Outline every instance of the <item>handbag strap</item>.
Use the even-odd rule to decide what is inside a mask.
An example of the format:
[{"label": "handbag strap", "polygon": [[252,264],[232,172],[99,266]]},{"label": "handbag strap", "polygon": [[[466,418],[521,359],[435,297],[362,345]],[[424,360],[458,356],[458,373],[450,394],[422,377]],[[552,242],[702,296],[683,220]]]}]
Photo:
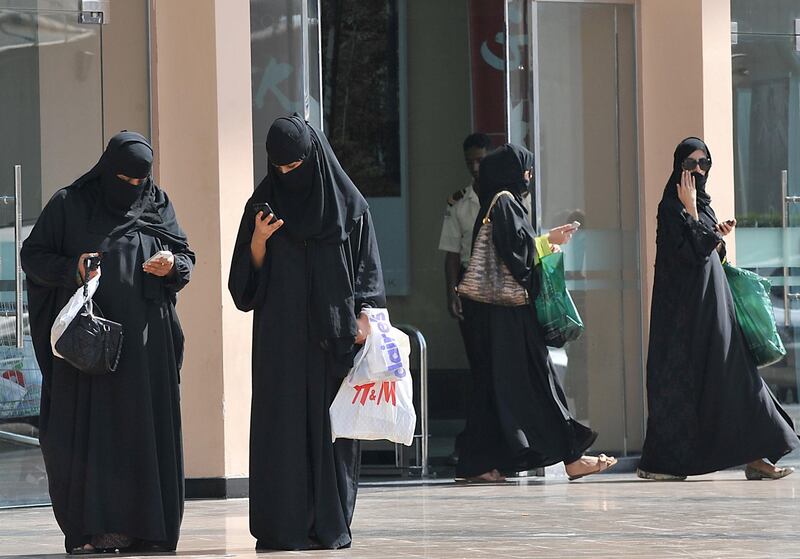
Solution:
[{"label": "handbag strap", "polygon": [[513,198],[513,194],[510,191],[504,190],[496,193],[492,200],[488,209],[482,221],[483,224],[487,224],[491,222],[490,216],[491,212],[501,196],[505,195],[509,196]]}]

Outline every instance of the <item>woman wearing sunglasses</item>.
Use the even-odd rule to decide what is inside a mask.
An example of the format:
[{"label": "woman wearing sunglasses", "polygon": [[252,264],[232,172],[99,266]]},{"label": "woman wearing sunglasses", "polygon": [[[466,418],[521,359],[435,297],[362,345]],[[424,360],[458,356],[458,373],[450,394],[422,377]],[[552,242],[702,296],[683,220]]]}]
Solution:
[{"label": "woman wearing sunglasses", "polygon": [[652,302],[647,377],[649,415],[646,439],[638,472],[640,478],[656,480],[678,480],[744,464],[747,479],[779,479],[792,473],[792,468],[778,468],[772,464],[800,445],[791,420],[775,399],[759,375],[736,318],[731,294],[722,265],[726,255],[724,237],[735,228],[735,220],[718,222],[705,186],[713,163],[710,152],[702,140],[692,137],[682,141],[675,150],[673,168],[658,209],[657,252]]}]

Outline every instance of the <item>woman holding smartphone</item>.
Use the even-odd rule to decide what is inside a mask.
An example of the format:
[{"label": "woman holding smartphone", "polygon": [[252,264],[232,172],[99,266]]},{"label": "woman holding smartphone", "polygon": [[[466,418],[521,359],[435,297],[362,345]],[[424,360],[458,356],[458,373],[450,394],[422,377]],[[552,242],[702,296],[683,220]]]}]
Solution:
[{"label": "woman holding smartphone", "polygon": [[258,549],[304,550],[318,548],[340,549],[351,546],[350,525],[355,505],[360,457],[359,441],[341,439],[331,442],[329,408],[343,379],[352,366],[354,354],[369,332],[368,318],[360,312],[366,307],[385,307],[385,295],[377,244],[367,203],[342,168],[324,135],[297,115],[275,120],[265,141],[270,169],[245,206],[232,261],[228,288],[239,310],[254,312],[252,363],[252,403],[250,439],[250,527]]},{"label": "woman holding smartphone", "polygon": [[706,185],[712,165],[710,150],[700,138],[690,137],[680,142],[674,153],[673,168],[658,209],[657,250],[651,312],[649,352],[647,365],[648,419],[647,433],[638,473],[640,478],[663,481],[676,480],[745,464],[746,479],[779,479],[792,473],[792,468],[778,468],[773,464],[800,444],[791,420],[760,377],[737,320],[731,293],[722,263],[726,257],[725,237],[734,229],[735,219],[718,223]]},{"label": "woman holding smartphone", "polygon": [[[114,550],[169,551],[176,549],[183,510],[183,470],[179,384],[179,374],[183,352],[183,335],[175,310],[176,294],[189,282],[195,259],[168,196],[151,178],[153,151],[144,137],[131,131],[114,135],[99,162],[89,172],[52,196],[23,246],[20,259],[27,278],[31,331],[36,355],[43,377],[39,438],[46,466],[54,514],[65,535],[66,552],[80,554]],[[100,273],[101,279],[94,300],[106,318],[122,324],[123,336],[121,357],[115,372],[94,376],[78,370],[51,352],[50,329],[58,313],[81,284]]]},{"label": "woman holding smartphone", "polygon": [[[472,482],[505,482],[504,473],[533,469],[563,462],[571,480],[603,471],[617,463],[613,457],[583,455],[598,435],[572,417],[533,309],[531,305],[511,307],[472,301],[473,311],[467,321],[468,342],[473,346],[473,393],[459,461],[456,471],[457,478]],[[551,229],[547,235],[537,235],[521,197],[528,191],[534,163],[533,154],[520,146],[507,144],[490,153],[482,160],[479,175],[479,196],[481,207],[475,226],[473,240],[477,235],[485,216],[492,222],[492,240],[499,255],[514,277],[528,292],[530,302],[534,300],[539,290],[538,273],[539,258],[569,242],[579,224],[573,223]],[[503,195],[491,206],[496,194],[507,190],[512,196]]]}]

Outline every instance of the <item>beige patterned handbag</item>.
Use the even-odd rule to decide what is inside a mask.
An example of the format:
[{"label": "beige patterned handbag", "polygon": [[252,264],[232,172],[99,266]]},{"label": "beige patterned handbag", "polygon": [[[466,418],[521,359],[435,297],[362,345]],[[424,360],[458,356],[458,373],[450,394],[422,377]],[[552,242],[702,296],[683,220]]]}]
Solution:
[{"label": "beige patterned handbag", "polygon": [[476,301],[503,306],[522,306],[528,304],[528,292],[513,276],[506,265],[497,253],[492,234],[492,224],[489,216],[501,195],[514,196],[508,191],[501,191],[495,195],[487,211],[474,243],[472,254],[466,271],[456,290],[459,296]]}]

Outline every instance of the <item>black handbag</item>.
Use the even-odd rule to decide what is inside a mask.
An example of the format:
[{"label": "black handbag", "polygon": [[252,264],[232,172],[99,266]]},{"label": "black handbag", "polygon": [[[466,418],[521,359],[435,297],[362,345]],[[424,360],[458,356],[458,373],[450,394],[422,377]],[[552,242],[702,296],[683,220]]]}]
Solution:
[{"label": "black handbag", "polygon": [[[77,369],[87,374],[98,375],[115,372],[121,355],[123,340],[122,324],[104,318],[100,309],[89,297],[84,306],[68,326],[55,344],[55,348],[65,361]],[[84,283],[84,294],[88,293],[88,287]]]}]

